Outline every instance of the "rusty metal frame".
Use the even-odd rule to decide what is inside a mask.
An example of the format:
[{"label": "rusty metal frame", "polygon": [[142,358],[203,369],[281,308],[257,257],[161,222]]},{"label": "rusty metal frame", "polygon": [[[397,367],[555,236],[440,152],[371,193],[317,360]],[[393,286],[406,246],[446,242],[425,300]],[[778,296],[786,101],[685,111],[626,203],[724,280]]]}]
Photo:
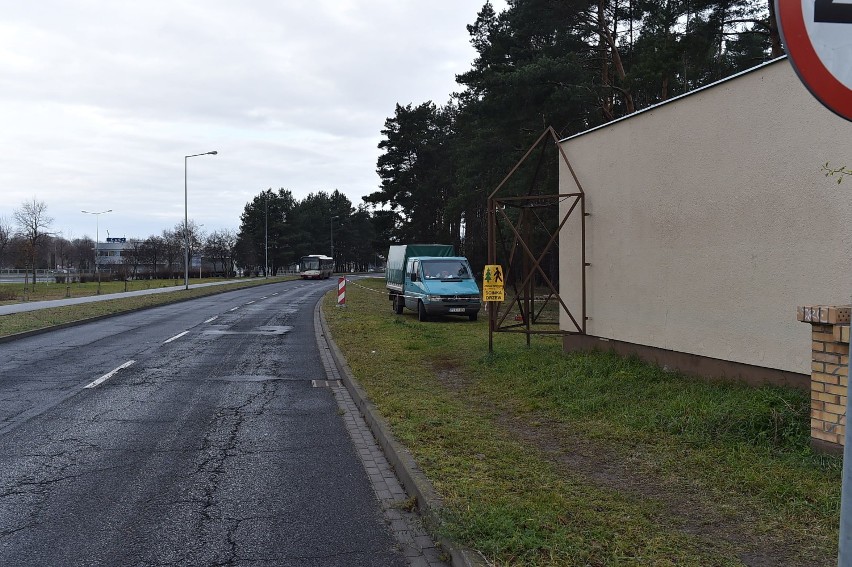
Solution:
[{"label": "rusty metal frame", "polygon": [[[516,260],[515,252],[519,247],[522,251],[521,257],[524,267],[520,282],[513,280],[514,295],[508,303],[509,307],[501,312],[501,302],[488,302],[489,324],[489,352],[493,352],[493,333],[498,332],[524,333],[529,347],[531,334],[553,335],[586,334],[586,269],[589,265],[586,261],[585,222],[586,212],[584,191],[567,157],[559,143],[555,130],[549,126],[489,196],[487,201],[488,241],[488,264],[497,264],[497,239],[501,224],[507,224],[513,237],[513,242],[504,273],[511,273]],[[574,315],[559,295],[558,288],[541,267],[543,260],[557,242],[560,231],[575,213],[580,217],[581,235],[582,291],[581,312],[578,317]],[[547,148],[548,139],[557,149],[560,157],[570,172],[577,189],[576,193],[536,194],[536,185]],[[559,223],[553,234],[548,230],[549,239],[541,251],[533,250],[524,233],[531,216],[542,222],[535,213],[536,209],[556,207],[558,212],[560,204],[569,199],[573,201],[565,214],[559,218]],[[542,149],[534,175],[525,196],[497,196],[537,147]],[[573,323],[573,330],[546,330],[533,328],[544,309],[551,300],[555,300]],[[538,312],[531,305],[530,286],[537,273],[547,285],[550,292]],[[506,319],[516,303],[523,319],[519,324],[506,323]],[[513,222],[506,212],[506,207],[521,209],[517,221]]]}]

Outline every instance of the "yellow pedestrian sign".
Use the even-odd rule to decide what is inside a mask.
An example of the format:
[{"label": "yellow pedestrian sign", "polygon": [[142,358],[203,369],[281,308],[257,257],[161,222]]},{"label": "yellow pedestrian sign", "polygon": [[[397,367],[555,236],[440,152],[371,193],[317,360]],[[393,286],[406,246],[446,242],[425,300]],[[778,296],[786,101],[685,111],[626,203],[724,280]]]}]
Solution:
[{"label": "yellow pedestrian sign", "polygon": [[501,302],[505,300],[504,291],[504,274],[501,265],[486,265],[483,274],[483,301],[488,302]]}]

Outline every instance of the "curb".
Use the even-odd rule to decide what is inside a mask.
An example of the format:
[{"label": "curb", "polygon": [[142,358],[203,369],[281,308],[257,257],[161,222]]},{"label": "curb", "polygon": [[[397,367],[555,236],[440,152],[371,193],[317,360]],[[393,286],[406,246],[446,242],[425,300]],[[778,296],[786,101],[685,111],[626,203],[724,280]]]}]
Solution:
[{"label": "curb", "polygon": [[347,364],[346,359],[332,338],[322,307],[322,296],[317,304],[322,331],[344,384],[395,472],[408,494],[416,498],[417,504],[427,530],[450,555],[453,567],[487,567],[488,564],[480,554],[468,548],[459,545],[442,536],[436,535],[441,524],[440,513],[443,503],[440,497],[407,449],[396,440],[384,419],[358,383]]}]

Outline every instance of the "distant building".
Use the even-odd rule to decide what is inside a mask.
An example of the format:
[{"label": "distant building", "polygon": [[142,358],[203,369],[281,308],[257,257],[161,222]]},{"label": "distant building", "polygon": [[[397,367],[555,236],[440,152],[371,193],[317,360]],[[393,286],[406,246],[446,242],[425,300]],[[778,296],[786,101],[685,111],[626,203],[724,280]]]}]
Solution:
[{"label": "distant building", "polygon": [[[116,272],[125,269],[133,271],[133,263],[132,256],[134,245],[131,239],[114,237],[97,244],[96,263],[99,270],[106,272]],[[190,273],[199,274],[199,268],[209,273],[215,269],[212,262],[196,252],[190,255],[189,262]],[[135,273],[138,275],[151,273],[151,263],[139,261],[136,265]],[[182,272],[184,258],[182,249],[173,268]],[[157,264],[157,271],[169,269],[165,257],[159,257]]]},{"label": "distant building", "polygon": [[109,269],[115,266],[124,264],[124,252],[131,246],[124,237],[119,238],[107,238],[105,242],[99,242],[96,246],[96,263],[99,268],[104,268]]}]

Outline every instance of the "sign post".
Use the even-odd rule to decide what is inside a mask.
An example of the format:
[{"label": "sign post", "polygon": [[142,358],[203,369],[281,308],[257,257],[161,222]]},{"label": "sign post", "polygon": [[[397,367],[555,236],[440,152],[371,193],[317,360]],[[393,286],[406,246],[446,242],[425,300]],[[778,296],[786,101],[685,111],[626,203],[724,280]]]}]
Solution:
[{"label": "sign post", "polygon": [[489,318],[489,353],[493,351],[493,338],[494,324],[496,320],[496,304],[505,300],[504,283],[504,273],[501,265],[485,265],[483,273],[483,301],[487,303]]},{"label": "sign post", "polygon": [[[776,12],[783,42],[794,69],[807,88],[823,105],[842,118],[852,121],[852,4],[847,0],[775,0]],[[839,567],[852,567],[852,431],[849,426],[849,410],[848,381],[852,376],[851,367],[847,367],[847,409],[844,426],[845,432],[840,518],[838,563]]]}]

